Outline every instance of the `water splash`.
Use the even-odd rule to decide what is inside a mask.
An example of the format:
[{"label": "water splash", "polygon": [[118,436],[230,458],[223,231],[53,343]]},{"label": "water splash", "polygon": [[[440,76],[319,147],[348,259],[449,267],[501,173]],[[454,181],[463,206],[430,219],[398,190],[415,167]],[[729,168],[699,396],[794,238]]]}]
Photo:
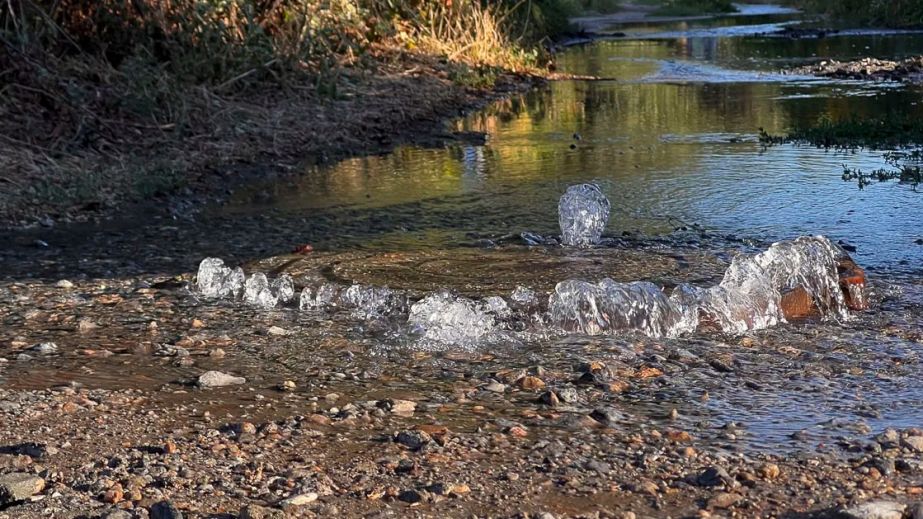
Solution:
[{"label": "water splash", "polygon": [[609,218],[610,203],[597,184],[577,184],[569,187],[559,200],[559,223],[562,235],[562,243],[567,246],[588,247],[598,243]]},{"label": "water splash", "polygon": [[264,273],[255,273],[248,278],[244,285],[244,302],[267,309],[274,308],[278,302],[278,297],[271,289],[269,281],[267,277]]},{"label": "water splash", "polygon": [[441,291],[430,295],[413,304],[410,309],[408,322],[424,343],[433,346],[453,346],[465,349],[472,349],[493,334],[497,326],[496,318],[473,300],[454,295],[446,291]]},{"label": "water splash", "polygon": [[551,322],[565,330],[595,335],[616,330],[636,330],[653,337],[674,336],[696,329],[697,320],[692,309],[678,304],[667,297],[659,287],[649,282],[620,283],[607,278],[596,284],[579,280],[570,280],[559,283],[549,299],[549,312]]},{"label": "water splash", "polygon": [[[704,288],[682,285],[673,289],[669,297],[656,285],[646,282],[618,283],[606,278],[596,284],[579,280],[559,282],[549,300],[550,321],[565,330],[595,335],[620,330],[635,330],[653,337],[671,337],[705,328],[730,333],[741,333],[786,322],[787,314],[799,316],[814,313],[826,319],[844,320],[849,318],[849,308],[837,268],[847,255],[825,237],[817,236],[775,243],[767,251],[754,255],[742,255],[735,257],[718,286]],[[853,300],[864,303],[863,286],[846,284],[845,288]]]},{"label": "water splash", "polygon": [[196,278],[198,292],[203,296],[209,298],[237,297],[243,288],[245,275],[241,268],[232,269],[226,266],[221,258],[205,258],[200,263]]},{"label": "water splash", "polygon": [[340,294],[340,304],[353,309],[354,313],[360,318],[369,319],[403,312],[407,305],[406,297],[402,294],[389,288],[354,284]]}]

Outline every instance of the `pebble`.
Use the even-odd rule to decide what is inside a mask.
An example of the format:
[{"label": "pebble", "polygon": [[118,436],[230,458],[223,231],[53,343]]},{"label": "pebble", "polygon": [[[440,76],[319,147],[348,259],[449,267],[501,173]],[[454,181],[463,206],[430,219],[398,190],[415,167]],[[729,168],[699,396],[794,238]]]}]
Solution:
[{"label": "pebble", "polygon": [[914,452],[918,453],[923,452],[923,436],[910,436],[903,438],[902,443],[904,446]]},{"label": "pebble", "polygon": [[882,500],[876,500],[853,506],[840,511],[839,517],[843,519],[902,519],[907,506],[897,502]]},{"label": "pebble", "polygon": [[238,385],[246,383],[246,379],[242,377],[238,377],[217,371],[208,371],[199,376],[197,383],[198,386],[204,388],[219,387],[233,385]]},{"label": "pebble", "polygon": [[43,490],[45,486],[45,482],[42,478],[26,473],[11,473],[0,476],[0,506],[9,504],[25,500]]},{"label": "pebble", "polygon": [[41,355],[50,355],[54,354],[58,352],[58,347],[55,343],[51,342],[46,342],[37,344],[31,347],[30,350],[37,353]]},{"label": "pebble", "polygon": [[283,511],[266,507],[251,504],[246,506],[241,509],[238,515],[238,519],[283,519],[285,515]]},{"label": "pebble", "polygon": [[312,503],[318,499],[318,494],[313,492],[304,493],[295,495],[285,499],[280,503],[283,507],[294,506],[303,506]]}]

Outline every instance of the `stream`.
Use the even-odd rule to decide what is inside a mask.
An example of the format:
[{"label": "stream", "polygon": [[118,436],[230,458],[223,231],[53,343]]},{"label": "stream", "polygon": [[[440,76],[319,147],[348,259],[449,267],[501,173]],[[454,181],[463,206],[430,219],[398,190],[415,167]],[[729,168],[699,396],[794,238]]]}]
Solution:
[{"label": "stream", "polygon": [[[921,192],[894,181],[860,187],[841,178],[844,166],[869,170],[884,167],[886,150],[830,150],[791,144],[764,147],[758,140],[759,129],[778,135],[797,124],[891,113],[923,117],[920,86],[836,80],[782,74],[782,69],[825,59],[898,58],[923,53],[923,32],[847,30],[824,38],[792,39],[771,34],[799,20],[797,13],[763,6],[736,16],[679,22],[641,22],[599,29],[603,38],[559,51],[559,71],[610,78],[599,81],[562,81],[504,100],[454,123],[454,131],[484,134],[487,141],[436,148],[404,146],[386,155],[349,159],[333,165],[307,167],[303,176],[251,186],[234,194],[228,203],[209,208],[197,223],[155,221],[118,231],[89,233],[79,245],[52,241],[48,251],[7,252],[10,267],[0,292],[1,342],[55,341],[62,354],[36,360],[11,358],[0,369],[0,383],[21,389],[78,381],[89,386],[154,388],[192,377],[200,370],[185,362],[163,363],[180,336],[207,344],[228,336],[230,357],[198,356],[195,366],[237,371],[265,390],[284,378],[304,384],[325,368],[387,377],[386,391],[439,402],[462,380],[488,384],[507,371],[536,370],[558,390],[574,387],[568,375],[579,364],[601,359],[626,386],[620,391],[589,391],[571,405],[576,413],[603,403],[621,409],[625,428],[682,427],[721,450],[827,450],[851,444],[889,427],[909,427],[923,424],[923,244],[919,221]],[[668,338],[629,332],[584,335],[513,324],[484,341],[482,333],[464,337],[464,347],[424,347],[403,312],[401,319],[328,308],[298,308],[298,301],[268,310],[233,301],[201,298],[189,276],[204,257],[219,257],[235,267],[241,258],[262,258],[243,265],[245,272],[290,273],[298,289],[332,283],[404,290],[413,302],[445,289],[468,298],[507,297],[522,286],[545,300],[558,282],[573,278],[713,286],[738,254],[757,254],[776,241],[820,234],[843,246],[868,273],[872,306],[845,319],[811,319],[738,334],[695,332]],[[558,234],[558,200],[570,184],[595,182],[612,205],[602,247],[571,249],[533,239]],[[110,280],[108,288],[124,295],[171,285],[169,309],[148,298],[121,312],[92,292],[40,296],[28,286],[33,277],[54,280],[78,272]],[[25,308],[31,304],[50,314],[58,304],[74,305],[102,328],[75,335],[72,321],[37,333]],[[336,391],[355,398],[371,394],[359,378],[344,375]],[[98,359],[75,353],[89,338],[116,354]],[[214,326],[195,334],[178,318],[193,315]],[[513,419],[520,410],[497,402],[490,411]],[[548,435],[567,435],[568,425],[546,424]],[[310,243],[314,253],[290,256],[290,249]],[[537,406],[533,394],[512,398],[520,405]],[[467,414],[459,413],[455,427],[472,427]],[[164,280],[186,272],[185,282],[172,285]],[[159,336],[149,336],[151,320],[160,321]],[[107,247],[134,252],[107,256]],[[36,237],[17,237],[24,248]],[[287,332],[266,334],[271,325]]]}]

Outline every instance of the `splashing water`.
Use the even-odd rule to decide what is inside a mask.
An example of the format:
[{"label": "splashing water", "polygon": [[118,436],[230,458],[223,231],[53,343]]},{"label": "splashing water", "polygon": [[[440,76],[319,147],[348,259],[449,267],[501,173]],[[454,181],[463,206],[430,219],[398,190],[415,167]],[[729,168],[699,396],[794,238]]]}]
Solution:
[{"label": "splashing water", "polygon": [[244,285],[244,302],[267,309],[274,308],[278,302],[278,297],[271,289],[267,276],[263,273],[255,273],[248,278]]},{"label": "splashing water", "polygon": [[589,247],[599,242],[608,220],[610,209],[610,203],[597,184],[578,184],[569,187],[559,200],[559,223],[561,230],[563,244],[568,246]]},{"label": "splashing water", "polygon": [[595,335],[614,330],[636,330],[650,336],[675,336],[694,329],[697,322],[691,309],[678,305],[664,294],[659,287],[649,282],[620,283],[606,278],[596,284],[578,280],[570,280],[559,283],[549,299],[549,310],[551,322],[565,330]]},{"label": "splashing water", "polygon": [[[705,289],[686,285],[677,286],[668,298],[657,285],[646,282],[618,283],[606,278],[596,284],[579,280],[570,280],[559,283],[549,299],[550,322],[564,329],[593,335],[620,330],[635,330],[653,337],[671,337],[695,331],[703,324],[727,333],[737,333],[769,327],[786,321],[784,297],[794,291],[804,291],[815,311],[824,318],[845,320],[849,318],[848,306],[841,286],[837,266],[846,255],[825,237],[817,236],[775,243],[768,250],[752,256],[742,255],[735,258],[718,285]],[[859,287],[848,286],[849,291],[861,291]],[[863,301],[860,294],[855,300]]]},{"label": "splashing water", "polygon": [[446,291],[440,291],[425,297],[411,306],[408,322],[421,337],[422,341],[430,345],[442,345],[473,349],[481,342],[489,337],[495,330],[497,323],[494,316],[472,300],[454,295]]},{"label": "splashing water", "polygon": [[406,307],[406,300],[405,296],[386,287],[369,286],[354,284],[345,290],[340,297],[340,302],[343,306],[353,308],[356,315],[364,319],[370,319],[374,317],[386,316],[394,313],[403,311]]},{"label": "splashing water", "polygon": [[223,260],[216,258],[204,258],[200,264],[197,275],[197,286],[199,293],[205,297],[212,298],[237,297],[243,288],[245,275],[241,268],[231,269],[225,266]]}]

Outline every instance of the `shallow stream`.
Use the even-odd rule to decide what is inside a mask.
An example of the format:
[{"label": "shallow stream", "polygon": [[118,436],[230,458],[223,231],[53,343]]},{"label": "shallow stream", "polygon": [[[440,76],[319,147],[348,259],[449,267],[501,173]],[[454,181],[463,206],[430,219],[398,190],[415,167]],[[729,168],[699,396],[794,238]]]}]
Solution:
[{"label": "shallow stream", "polygon": [[[242,254],[222,238],[243,227],[264,244],[266,259],[244,268],[279,273],[293,260],[310,262],[326,280],[404,289],[419,297],[446,287],[469,297],[507,295],[519,285],[547,294],[557,282],[573,277],[708,286],[717,282],[735,254],[761,250],[778,240],[821,234],[841,243],[870,274],[874,307],[847,320],[812,321],[783,325],[741,336],[698,333],[665,340],[627,332],[596,336],[516,331],[462,348],[419,348],[405,324],[338,313],[301,312],[295,307],[265,311],[235,303],[202,300],[178,287],[176,311],[209,315],[240,349],[230,368],[267,387],[280,378],[309,378],[322,369],[388,375],[387,391],[429,397],[451,394],[461,380],[486,382],[501,371],[539,367],[552,387],[565,387],[577,363],[604,360],[630,381],[624,392],[596,395],[574,408],[610,403],[626,413],[624,428],[681,427],[726,448],[816,449],[852,442],[887,427],[923,425],[923,334],[923,249],[919,218],[923,195],[907,185],[885,182],[863,188],[841,179],[844,164],[866,170],[884,167],[883,151],[836,151],[796,145],[765,147],[758,142],[759,128],[778,135],[797,123],[891,113],[923,115],[920,87],[885,83],[841,82],[781,74],[780,69],[826,58],[894,58],[923,53],[923,33],[847,31],[824,38],[794,39],[767,34],[798,20],[799,15],[770,9],[720,19],[610,27],[615,36],[561,50],[557,60],[561,71],[608,78],[600,81],[564,81],[503,101],[457,122],[455,131],[486,133],[486,143],[452,145],[438,150],[406,146],[384,156],[350,159],[332,166],[312,167],[299,179],[262,185],[237,193],[231,203],[210,210],[197,234],[177,228],[178,240],[196,240],[198,253],[232,259]],[[165,367],[123,345],[147,323],[111,314],[96,319],[111,324],[107,338],[118,353],[87,368],[87,359],[64,355],[37,366],[5,368],[9,383],[27,388],[74,378],[89,384],[125,384],[124,369],[142,386],[169,383],[198,371],[181,365]],[[520,234],[556,235],[558,199],[570,184],[595,181],[612,203],[605,248],[582,250],[530,244]],[[369,397],[369,387],[344,375],[337,391]],[[82,342],[64,327],[45,334],[66,349]],[[307,242],[317,251],[306,260],[279,254]],[[143,240],[144,230],[138,232],[138,253],[169,255]],[[272,324],[294,333],[270,338],[262,331]],[[12,309],[17,291],[6,288],[4,296]],[[520,410],[498,405],[495,413],[514,415]],[[517,403],[533,407],[535,396],[522,395]],[[6,315],[7,325],[22,326],[23,318]],[[567,426],[547,425],[552,434],[566,434]]]}]

